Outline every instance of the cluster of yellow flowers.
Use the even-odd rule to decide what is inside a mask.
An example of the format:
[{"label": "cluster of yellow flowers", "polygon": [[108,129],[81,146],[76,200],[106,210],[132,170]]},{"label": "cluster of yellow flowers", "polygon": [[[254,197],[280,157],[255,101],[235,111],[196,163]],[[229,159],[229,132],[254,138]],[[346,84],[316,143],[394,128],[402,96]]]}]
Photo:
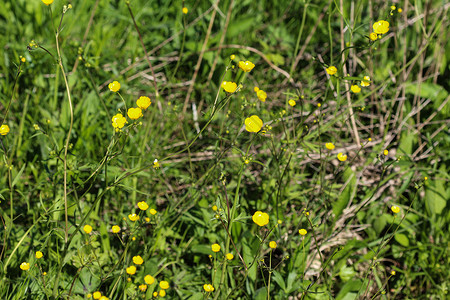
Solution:
[{"label": "cluster of yellow flowers", "polygon": [[[131,120],[136,120],[143,116],[142,110],[146,110],[151,104],[151,98],[144,96],[142,96],[137,99],[136,103],[137,107],[128,108],[127,115]],[[112,117],[112,125],[116,131],[120,131],[120,129],[124,127],[127,122],[127,120],[122,113],[118,113]],[[114,81],[109,83],[108,87],[111,91],[116,93],[120,91],[121,86],[118,81]]]}]

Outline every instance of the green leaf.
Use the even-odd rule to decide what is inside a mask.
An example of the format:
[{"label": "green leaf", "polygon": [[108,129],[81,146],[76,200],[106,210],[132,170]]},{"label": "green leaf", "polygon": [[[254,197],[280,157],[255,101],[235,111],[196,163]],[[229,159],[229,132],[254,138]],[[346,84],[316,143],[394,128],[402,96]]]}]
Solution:
[{"label": "green leaf", "polygon": [[400,233],[396,233],[394,237],[396,241],[400,244],[405,247],[408,247],[409,245],[409,241],[408,237],[404,234]]},{"label": "green leaf", "polygon": [[353,267],[343,265],[345,266],[342,266],[339,272],[339,275],[343,282],[347,282],[348,281],[355,276],[356,272],[354,271]]}]

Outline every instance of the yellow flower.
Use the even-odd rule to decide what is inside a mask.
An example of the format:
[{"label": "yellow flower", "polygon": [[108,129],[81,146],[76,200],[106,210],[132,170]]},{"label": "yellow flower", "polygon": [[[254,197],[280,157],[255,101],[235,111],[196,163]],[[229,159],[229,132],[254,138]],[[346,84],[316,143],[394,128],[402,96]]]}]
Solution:
[{"label": "yellow flower", "polygon": [[227,253],[226,255],[226,259],[231,260],[235,257],[234,256],[232,253]]},{"label": "yellow flower", "polygon": [[153,164],[153,168],[155,169],[159,169],[160,167],[160,165],[157,159],[155,159]]},{"label": "yellow flower", "polygon": [[121,229],[120,228],[119,226],[115,225],[113,226],[112,227],[112,232],[115,233],[119,233]]},{"label": "yellow flower", "polygon": [[43,257],[43,253],[40,251],[36,251],[35,256],[38,260],[39,259]]},{"label": "yellow flower", "polygon": [[375,41],[379,38],[378,37],[377,33],[373,32],[371,33],[370,33],[369,38],[371,41]]},{"label": "yellow flower", "polygon": [[260,211],[256,211],[252,217],[253,222],[254,222],[258,225],[262,227],[263,226],[267,225],[269,222],[269,215],[266,213]]},{"label": "yellow flower", "polygon": [[394,5],[393,4],[390,8],[392,9],[390,10],[396,10],[396,6]]},{"label": "yellow flower", "polygon": [[117,129],[123,128],[126,122],[126,118],[120,113],[119,113],[112,117],[112,126]]},{"label": "yellow flower", "polygon": [[216,244],[212,244],[211,248],[213,252],[219,252],[221,248],[219,244],[215,243]]},{"label": "yellow flower", "polygon": [[149,207],[147,203],[143,201],[139,202],[137,203],[139,204],[137,204],[140,210],[144,211],[148,209]]},{"label": "yellow flower", "polygon": [[347,155],[344,155],[341,151],[337,156],[338,160],[343,162],[347,160]]},{"label": "yellow flower", "polygon": [[30,266],[30,264],[26,262],[22,262],[20,266],[20,269],[24,271],[25,271],[29,270]]},{"label": "yellow flower", "polygon": [[44,272],[42,273],[44,277],[45,276],[47,275],[47,272]]},{"label": "yellow flower", "polygon": [[141,256],[137,255],[139,256],[134,256],[132,259],[134,264],[139,265],[140,265],[144,262]]},{"label": "yellow flower", "polygon": [[9,133],[10,129],[8,125],[4,124],[2,126],[1,124],[0,131],[0,135],[7,135]]},{"label": "yellow flower", "polygon": [[354,93],[358,93],[362,90],[361,89],[358,85],[352,85],[351,87],[351,91]]},{"label": "yellow flower", "polygon": [[334,66],[328,66],[330,67],[326,68],[326,72],[330,75],[332,76],[333,75],[337,73],[337,68]]},{"label": "yellow flower", "polygon": [[233,53],[231,56],[230,54],[230,59],[233,60],[235,59],[235,55]]},{"label": "yellow flower", "polygon": [[254,90],[256,92],[258,92],[260,90],[258,86],[257,88],[255,85]]},{"label": "yellow flower", "polygon": [[139,285],[139,289],[143,292],[145,292],[147,289],[147,285],[145,284],[141,284],[143,285]]},{"label": "yellow flower", "polygon": [[146,109],[151,105],[151,100],[150,98],[145,96],[140,96],[136,102],[136,103],[138,107],[145,110]]},{"label": "yellow flower", "polygon": [[262,90],[259,90],[255,93],[257,93],[257,96],[260,101],[265,102],[267,97],[267,93],[266,92]]},{"label": "yellow flower", "polygon": [[389,153],[389,152],[386,148],[383,152],[383,153],[386,157]]},{"label": "yellow flower", "polygon": [[333,143],[329,142],[330,143],[326,143],[325,146],[328,150],[332,150],[335,149],[335,145]]},{"label": "yellow flower", "polygon": [[318,103],[317,106],[318,107],[320,108],[321,107],[321,103]]},{"label": "yellow flower", "polygon": [[212,208],[213,211],[217,211],[218,209],[219,208],[215,205],[213,205]]},{"label": "yellow flower", "polygon": [[145,217],[145,220],[148,224],[150,222],[150,218],[149,217]]},{"label": "yellow flower", "polygon": [[391,271],[391,275],[394,276],[396,275],[396,273],[393,269],[393,271]]},{"label": "yellow flower", "polygon": [[214,291],[214,287],[210,284],[204,284],[203,287],[205,291],[209,293]]},{"label": "yellow flower", "polygon": [[166,291],[164,290],[160,290],[159,293],[160,298],[161,297],[165,297],[166,295]]},{"label": "yellow flower", "polygon": [[93,298],[96,299],[100,299],[102,295],[101,296],[101,292],[97,291],[93,293]]},{"label": "yellow flower", "polygon": [[21,62],[25,63],[26,62],[26,58],[24,57],[22,57],[20,58]]},{"label": "yellow flower", "polygon": [[135,221],[139,220],[139,216],[134,213],[133,214],[129,214],[128,217],[130,220],[134,222]]},{"label": "yellow flower", "polygon": [[52,4],[54,0],[42,0],[42,2],[48,6],[48,5]]},{"label": "yellow flower", "polygon": [[130,119],[134,120],[138,119],[143,116],[142,111],[140,108],[129,108],[127,114]]},{"label": "yellow flower", "polygon": [[383,20],[379,20],[373,24],[373,29],[376,34],[384,34],[388,32],[389,30],[389,22]]},{"label": "yellow flower", "polygon": [[136,268],[135,266],[131,266],[127,268],[126,269],[127,274],[134,275],[136,272]]},{"label": "yellow flower", "polygon": [[118,81],[114,81],[110,83],[109,82],[108,88],[113,92],[117,92],[119,91],[121,86],[119,82]]},{"label": "yellow flower", "polygon": [[362,87],[365,87],[370,86],[370,77],[368,76],[364,76],[363,78],[364,80],[360,83]]},{"label": "yellow flower", "polygon": [[398,11],[400,13],[402,13],[402,8],[398,8],[397,12]]},{"label": "yellow flower", "polygon": [[91,233],[93,228],[91,228],[93,227],[89,225],[85,225],[83,228],[84,231],[86,231],[84,232],[88,234]]},{"label": "yellow flower", "polygon": [[245,72],[250,72],[255,66],[252,62],[248,61],[240,61],[238,65],[239,65],[239,69],[240,68]]},{"label": "yellow flower", "polygon": [[154,215],[158,212],[154,209],[151,209],[149,210],[150,214]]},{"label": "yellow flower", "polygon": [[155,280],[153,276],[149,275],[147,275],[144,277],[144,282],[145,280],[146,284],[150,285],[154,283]]},{"label": "yellow flower", "polygon": [[164,290],[168,289],[169,287],[169,282],[167,281],[161,281],[159,284],[160,288]]},{"label": "yellow flower", "polygon": [[252,115],[252,116],[245,119],[245,129],[249,132],[259,132],[261,129],[263,125],[263,121],[256,115]]},{"label": "yellow flower", "polygon": [[300,235],[305,236],[307,234],[307,230],[303,229],[300,229],[299,232]]},{"label": "yellow flower", "polygon": [[291,98],[288,102],[289,105],[293,107],[296,105],[296,101],[292,99]]},{"label": "yellow flower", "polygon": [[397,206],[394,205],[392,206],[391,207],[392,212],[396,214],[400,212],[400,208]]},{"label": "yellow flower", "polygon": [[183,14],[187,14],[188,12],[188,8],[187,7],[183,7],[182,10]]},{"label": "yellow flower", "polygon": [[105,296],[101,296],[99,300],[109,300],[109,298]]},{"label": "yellow flower", "polygon": [[156,292],[153,292],[153,297],[155,297],[155,299],[158,295],[158,292],[154,291]]},{"label": "yellow flower", "polygon": [[277,243],[275,241],[271,241],[270,243],[269,241],[269,247],[273,249],[275,249],[277,247]]},{"label": "yellow flower", "polygon": [[235,92],[237,88],[237,84],[233,82],[231,82],[223,81],[221,85],[221,86],[225,91],[229,93],[233,93]]}]

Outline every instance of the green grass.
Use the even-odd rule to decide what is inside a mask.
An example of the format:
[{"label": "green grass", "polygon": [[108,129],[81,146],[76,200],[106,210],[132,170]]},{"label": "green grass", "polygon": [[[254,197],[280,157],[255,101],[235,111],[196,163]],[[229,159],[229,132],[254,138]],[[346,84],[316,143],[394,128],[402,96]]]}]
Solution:
[{"label": "green grass", "polygon": [[[48,7],[38,0],[0,2],[0,43],[3,49],[0,59],[0,120],[11,132],[0,136],[0,299],[87,299],[97,290],[110,299],[152,299],[161,281],[169,281],[166,299],[446,299],[450,279],[448,250],[449,210],[449,92],[448,3],[415,1],[394,4],[404,12],[390,11],[391,3],[380,1],[220,1],[216,9],[213,2],[158,1],[123,1],[78,1],[62,16],[64,1],[57,0]],[[153,102],[137,121],[129,119],[125,127],[116,132],[111,124],[111,117],[134,106],[140,96],[149,96]],[[390,21],[389,31],[374,43],[368,40],[374,22],[381,19]],[[245,120],[255,114],[265,122],[259,133],[245,131]],[[269,224],[259,227],[251,218],[257,210],[269,214]],[[371,77],[371,84],[356,95],[349,90],[365,76]],[[243,85],[234,93],[227,93],[220,87],[223,80]],[[252,61],[256,67],[247,74],[237,67],[239,61]],[[118,94],[110,91],[107,85],[116,79],[122,85]],[[266,102],[259,101],[254,86],[268,93]],[[145,275],[152,275],[156,280],[142,291]],[[330,77],[325,70],[330,65],[336,66],[338,73]],[[136,203],[144,201],[150,208],[141,212]],[[143,265],[134,265],[133,256],[142,256]],[[336,159],[340,151],[348,157],[344,163]],[[134,223],[127,217],[135,212],[140,218]],[[210,245],[217,243],[222,249],[214,254]],[[22,261],[30,264],[29,271],[20,270]],[[132,265],[137,266],[135,275],[125,272]],[[83,229],[87,223],[94,229],[89,235]],[[203,284],[212,284],[214,291],[206,292]],[[112,233],[113,224],[121,227],[121,233]],[[331,142],[336,148],[328,151],[324,144]],[[397,215],[391,211],[392,205],[401,207]],[[269,248],[269,241],[277,241],[276,249]],[[44,254],[42,259],[35,259],[36,250]],[[228,252],[235,256],[231,261],[224,258]],[[299,228],[308,230],[305,236],[299,235]],[[181,12],[184,5],[190,10],[186,15]]]}]

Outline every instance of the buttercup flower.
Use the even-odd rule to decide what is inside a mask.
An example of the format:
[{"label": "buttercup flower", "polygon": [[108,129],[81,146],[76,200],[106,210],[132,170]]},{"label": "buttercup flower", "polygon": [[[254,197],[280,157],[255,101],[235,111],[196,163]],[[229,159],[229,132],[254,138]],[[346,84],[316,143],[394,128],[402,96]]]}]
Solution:
[{"label": "buttercup flower", "polygon": [[260,211],[256,211],[252,217],[253,223],[254,221],[257,225],[262,227],[263,226],[267,225],[269,222],[269,215],[266,213]]},{"label": "buttercup flower", "polygon": [[119,226],[115,225],[113,226],[112,227],[112,232],[115,233],[119,233],[121,229],[120,228]]},{"label": "buttercup flower", "polygon": [[213,211],[217,211],[218,209],[219,208],[215,205],[213,205],[212,208]]},{"label": "buttercup flower", "polygon": [[258,89],[258,91],[256,91],[257,96],[260,101],[265,102],[267,97],[267,93],[265,91]]},{"label": "buttercup flower", "polygon": [[136,102],[137,106],[141,109],[147,109],[151,104],[151,100],[150,98],[145,96],[140,96]]},{"label": "buttercup flower", "polygon": [[159,169],[160,167],[160,165],[157,159],[155,159],[153,164],[153,168],[155,169]]},{"label": "buttercup flower", "polygon": [[373,24],[373,29],[376,34],[384,34],[388,32],[389,30],[389,22],[383,20],[379,20]]},{"label": "buttercup flower", "polygon": [[378,35],[374,32],[372,32],[371,34],[370,32],[369,39],[372,41],[376,41],[378,39]]},{"label": "buttercup flower", "polygon": [[370,86],[370,77],[368,76],[364,76],[363,78],[364,80],[360,82],[361,86],[364,87]]},{"label": "buttercup flower", "polygon": [[188,12],[188,8],[187,7],[183,7],[182,10],[183,14],[187,14]]},{"label": "buttercup flower", "polygon": [[332,150],[335,149],[335,145],[333,143],[329,142],[330,143],[326,143],[325,146],[328,150]]},{"label": "buttercup flower", "polygon": [[120,113],[119,113],[112,117],[112,126],[117,129],[123,128],[126,122],[126,118]]},{"label": "buttercup flower", "polygon": [[227,253],[226,255],[226,259],[231,260],[235,257],[234,256],[232,253]]},{"label": "buttercup flower", "polygon": [[39,259],[43,257],[43,253],[40,251],[36,251],[35,256],[38,260]]},{"label": "buttercup flower", "polygon": [[101,292],[97,291],[93,293],[93,298],[96,299],[100,299],[102,295],[101,296]]},{"label": "buttercup flower", "polygon": [[386,157],[389,153],[389,152],[386,148],[383,152],[383,153]]},{"label": "buttercup flower", "polygon": [[225,91],[229,93],[233,93],[235,92],[237,88],[237,84],[233,82],[231,82],[223,81],[221,85],[221,86]]},{"label": "buttercup flower", "polygon": [[303,236],[307,234],[307,230],[303,229],[300,229],[299,232],[299,234]]},{"label": "buttercup flower", "polygon": [[154,209],[151,209],[149,210],[150,214],[154,215],[158,212]]},{"label": "buttercup flower", "polygon": [[289,105],[293,107],[296,105],[296,101],[292,99],[291,98],[288,102]]},{"label": "buttercup flower", "polygon": [[134,275],[136,272],[136,268],[135,266],[131,266],[127,268],[126,269],[127,274],[132,275]]},{"label": "buttercup flower", "polygon": [[108,88],[113,92],[117,92],[119,91],[121,86],[119,82],[118,81],[114,81],[110,83],[109,82]]},{"label": "buttercup flower", "polygon": [[134,214],[129,214],[128,217],[130,220],[134,222],[135,221],[139,220],[139,216],[133,213]]},{"label": "buttercup flower", "polygon": [[392,212],[396,214],[400,212],[400,208],[397,206],[394,205],[392,206],[391,207]]},{"label": "buttercup flower", "polygon": [[169,288],[169,284],[168,281],[161,281],[159,284],[160,288],[164,290],[168,289]]},{"label": "buttercup flower", "polygon": [[155,280],[153,276],[149,275],[147,275],[144,277],[144,282],[145,280],[146,284],[150,285],[154,283]]},{"label": "buttercup flower", "polygon": [[149,207],[147,203],[143,201],[139,202],[137,203],[139,204],[137,204],[140,210],[144,211],[148,209]]},{"label": "buttercup flower", "polygon": [[341,151],[337,156],[338,160],[343,162],[347,160],[347,155],[344,155]]},{"label": "buttercup flower", "polygon": [[337,68],[334,66],[328,66],[330,67],[326,68],[326,72],[330,75],[332,76],[333,75],[337,73]]},{"label": "buttercup flower", "polygon": [[130,119],[134,120],[138,119],[143,116],[141,108],[129,108],[127,114]]},{"label": "buttercup flower", "polygon": [[358,93],[362,90],[361,89],[358,85],[352,85],[351,87],[351,91],[354,93]]},{"label": "buttercup flower", "polygon": [[248,61],[240,61],[239,64],[239,68],[240,68],[245,72],[250,72],[255,66],[252,62]]},{"label": "buttercup flower", "polygon": [[143,285],[139,285],[139,289],[143,292],[145,292],[147,289],[147,285],[145,284],[141,284]]},{"label": "buttercup flower", "polygon": [[166,291],[164,290],[160,290],[159,293],[160,298],[161,297],[165,297],[166,295]]},{"label": "buttercup flower", "polygon": [[153,297],[155,297],[155,299],[158,295],[158,292],[154,291],[156,292],[153,292]]},{"label": "buttercup flower", "polygon": [[19,266],[21,270],[25,271],[29,270],[30,266],[30,264],[26,262],[22,262],[20,266]]},{"label": "buttercup flower", "polygon": [[7,135],[9,133],[10,129],[8,125],[4,124],[2,126],[1,124],[0,131],[0,135]]},{"label": "buttercup flower", "polygon": [[233,60],[235,59],[235,55],[233,53],[231,56],[230,54],[230,59]]},{"label": "buttercup flower", "polygon": [[216,244],[212,244],[211,248],[213,252],[219,252],[221,248],[219,244],[215,243]]},{"label": "buttercup flower", "polygon": [[391,275],[394,276],[396,275],[396,273],[393,269],[393,271],[391,271]]},{"label": "buttercup flower", "polygon": [[209,293],[209,292],[213,292],[214,291],[214,287],[210,284],[204,284],[203,287],[204,290]]},{"label": "buttercup flower", "polygon": [[273,249],[275,249],[277,247],[277,243],[275,241],[271,241],[270,243],[269,241],[269,247]]},{"label": "buttercup flower", "polygon": [[48,5],[52,4],[54,0],[42,0],[42,2],[48,6]]},{"label": "buttercup flower", "polygon": [[132,259],[134,264],[139,265],[140,265],[144,262],[141,256],[137,255],[139,256],[134,256]]},{"label": "buttercup flower", "polygon": [[261,129],[263,125],[263,121],[256,115],[252,115],[252,116],[245,119],[245,129],[249,132],[259,132]]},{"label": "buttercup flower", "polygon": [[88,234],[92,232],[92,226],[88,225],[85,225],[83,228],[84,231]]},{"label": "buttercup flower", "polygon": [[105,296],[101,296],[99,300],[109,300],[109,298]]}]

